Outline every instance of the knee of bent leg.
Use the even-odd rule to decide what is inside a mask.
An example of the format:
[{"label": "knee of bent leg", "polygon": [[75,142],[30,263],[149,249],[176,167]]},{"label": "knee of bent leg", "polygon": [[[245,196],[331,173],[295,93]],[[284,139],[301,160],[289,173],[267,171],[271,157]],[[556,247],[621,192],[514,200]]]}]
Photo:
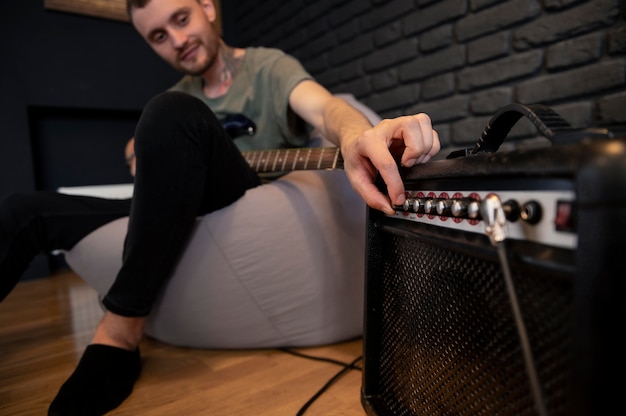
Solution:
[{"label": "knee of bent leg", "polygon": [[211,117],[212,111],[205,103],[198,98],[186,93],[175,91],[167,91],[154,96],[146,105],[142,113],[140,122],[147,121],[158,124],[169,123],[183,123],[195,120],[198,117]]},{"label": "knee of bent leg", "polygon": [[188,139],[195,143],[200,141],[199,137],[213,137],[217,130],[221,129],[221,124],[208,105],[198,98],[186,93],[174,91],[167,91],[157,95],[150,100],[144,109],[135,131],[135,148],[137,155],[142,154],[147,149],[158,149],[162,151],[166,149],[175,149],[179,146],[182,139]]}]

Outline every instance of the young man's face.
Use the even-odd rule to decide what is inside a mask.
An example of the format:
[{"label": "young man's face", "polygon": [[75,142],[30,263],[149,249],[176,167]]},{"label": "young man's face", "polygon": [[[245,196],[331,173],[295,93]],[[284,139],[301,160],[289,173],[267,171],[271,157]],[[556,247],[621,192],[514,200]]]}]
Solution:
[{"label": "young man's face", "polygon": [[212,25],[216,18],[216,11],[211,0],[150,0],[144,8],[132,10],[132,22],[136,29],[152,48],[160,56],[174,68],[184,73],[195,75],[201,75],[213,64],[217,55],[219,44],[219,36]]}]

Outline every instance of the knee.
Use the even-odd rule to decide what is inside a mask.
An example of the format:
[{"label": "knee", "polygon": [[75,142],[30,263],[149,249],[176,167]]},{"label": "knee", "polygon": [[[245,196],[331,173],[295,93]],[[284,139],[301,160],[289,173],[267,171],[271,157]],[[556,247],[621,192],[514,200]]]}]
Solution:
[{"label": "knee", "polygon": [[181,146],[186,138],[191,143],[197,144],[202,137],[213,137],[217,134],[221,134],[223,130],[219,121],[208,105],[198,98],[186,93],[171,91],[167,91],[157,95],[149,101],[143,111],[135,132],[135,148],[138,155],[148,148],[169,148],[173,146]]},{"label": "knee", "polygon": [[172,121],[178,123],[191,119],[192,120],[197,117],[207,117],[213,114],[208,105],[196,97],[186,93],[175,91],[167,91],[154,96],[146,105],[142,114],[142,119],[146,117],[152,122],[165,122]]}]

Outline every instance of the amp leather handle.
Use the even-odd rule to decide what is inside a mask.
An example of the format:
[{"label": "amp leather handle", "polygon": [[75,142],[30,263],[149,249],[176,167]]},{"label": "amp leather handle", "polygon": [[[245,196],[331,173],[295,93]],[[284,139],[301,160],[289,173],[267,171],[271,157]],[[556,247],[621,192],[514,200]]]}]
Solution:
[{"label": "amp leather handle", "polygon": [[510,131],[520,118],[525,117],[538,129],[539,133],[550,140],[556,136],[574,130],[572,126],[556,112],[549,107],[539,104],[534,104],[526,105],[518,103],[513,103],[502,108],[493,116],[485,128],[480,138],[473,147],[450,153],[447,158],[454,158],[462,156],[469,156],[484,153],[493,153],[497,151],[506,138]]}]

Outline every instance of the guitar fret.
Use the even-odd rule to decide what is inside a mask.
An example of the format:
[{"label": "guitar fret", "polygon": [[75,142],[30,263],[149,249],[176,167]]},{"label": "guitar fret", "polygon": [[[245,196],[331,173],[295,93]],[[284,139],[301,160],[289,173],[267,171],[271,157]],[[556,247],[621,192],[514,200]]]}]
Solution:
[{"label": "guitar fret", "polygon": [[319,169],[321,168],[321,164],[323,159],[324,154],[324,150],[326,149],[322,148],[321,151],[320,158],[319,156],[317,167]]},{"label": "guitar fret", "polygon": [[295,170],[329,170],[343,167],[341,158],[340,149],[336,147],[323,147],[321,148],[306,148],[306,153],[303,152],[304,148],[248,151],[242,152],[243,157],[253,170],[260,173],[285,172]]},{"label": "guitar fret", "polygon": [[282,168],[281,170],[284,171],[285,169],[285,165],[287,161],[288,155],[291,152],[288,150],[284,152],[286,153],[285,154],[283,159]]},{"label": "guitar fret", "polygon": [[264,150],[259,153],[259,157],[257,163],[256,170],[259,171],[260,171],[260,165],[263,159]]},{"label": "guitar fret", "polygon": [[332,169],[335,169],[337,164],[338,159],[340,155],[339,148],[337,148],[335,154],[334,161],[333,159]]}]

